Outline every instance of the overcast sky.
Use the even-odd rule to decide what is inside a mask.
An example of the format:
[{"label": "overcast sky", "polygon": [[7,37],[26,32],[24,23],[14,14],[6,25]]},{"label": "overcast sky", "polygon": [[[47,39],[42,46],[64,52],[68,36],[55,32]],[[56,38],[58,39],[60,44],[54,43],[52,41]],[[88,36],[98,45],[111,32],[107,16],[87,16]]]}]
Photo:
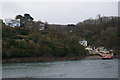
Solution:
[{"label": "overcast sky", "polygon": [[14,19],[16,15],[20,15],[18,14],[24,15],[24,13],[29,13],[35,20],[36,21],[40,20],[43,21],[47,21],[49,23],[66,24],[71,23],[75,23],[75,24],[86,19],[91,18],[97,18],[95,17],[99,14],[106,16],[117,16],[118,14],[118,3],[116,2],[4,2],[0,3],[1,5],[2,3],[2,11],[1,13],[3,14],[0,14],[0,19],[1,17],[4,21],[5,18],[12,18]]}]

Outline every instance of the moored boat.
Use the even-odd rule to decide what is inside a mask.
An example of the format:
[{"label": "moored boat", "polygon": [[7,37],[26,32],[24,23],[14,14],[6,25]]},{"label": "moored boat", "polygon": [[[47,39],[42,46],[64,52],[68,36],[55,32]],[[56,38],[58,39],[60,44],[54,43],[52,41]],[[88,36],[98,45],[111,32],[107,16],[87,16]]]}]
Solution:
[{"label": "moored boat", "polygon": [[102,59],[113,59],[113,53],[102,53],[101,56]]},{"label": "moored boat", "polygon": [[113,57],[111,56],[109,57],[102,57],[102,59],[113,59]]}]

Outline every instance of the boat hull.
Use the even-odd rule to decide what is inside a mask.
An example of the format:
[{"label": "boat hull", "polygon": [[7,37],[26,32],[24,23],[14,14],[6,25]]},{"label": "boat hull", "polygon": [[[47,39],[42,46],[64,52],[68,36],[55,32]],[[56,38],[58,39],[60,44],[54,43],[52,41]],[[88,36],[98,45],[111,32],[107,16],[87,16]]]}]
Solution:
[{"label": "boat hull", "polygon": [[113,57],[102,57],[103,60],[109,59],[113,59]]}]

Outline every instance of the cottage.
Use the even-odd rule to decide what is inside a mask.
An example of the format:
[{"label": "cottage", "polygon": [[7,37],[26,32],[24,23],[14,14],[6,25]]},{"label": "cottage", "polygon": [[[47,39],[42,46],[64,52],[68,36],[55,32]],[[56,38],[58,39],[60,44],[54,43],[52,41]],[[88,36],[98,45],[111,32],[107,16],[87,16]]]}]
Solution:
[{"label": "cottage", "polygon": [[78,42],[85,47],[87,47],[87,41],[85,40]]},{"label": "cottage", "polygon": [[15,20],[8,18],[10,19],[5,19],[5,24],[11,27],[21,26],[20,25],[20,19],[15,19]]},{"label": "cottage", "polygon": [[45,24],[40,23],[39,26],[39,30],[44,30],[45,26]]}]

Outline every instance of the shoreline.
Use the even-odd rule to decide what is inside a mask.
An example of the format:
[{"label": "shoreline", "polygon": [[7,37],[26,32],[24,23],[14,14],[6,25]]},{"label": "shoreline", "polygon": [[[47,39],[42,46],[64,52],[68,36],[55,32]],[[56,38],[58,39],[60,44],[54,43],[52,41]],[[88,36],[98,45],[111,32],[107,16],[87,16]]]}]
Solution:
[{"label": "shoreline", "polygon": [[73,56],[69,57],[71,56],[61,57],[30,57],[16,58],[12,58],[2,59],[2,63],[8,63],[21,62],[40,62],[53,61],[59,61],[72,60],[90,60],[101,59],[101,57],[97,55],[92,56],[88,55],[90,56]]}]

